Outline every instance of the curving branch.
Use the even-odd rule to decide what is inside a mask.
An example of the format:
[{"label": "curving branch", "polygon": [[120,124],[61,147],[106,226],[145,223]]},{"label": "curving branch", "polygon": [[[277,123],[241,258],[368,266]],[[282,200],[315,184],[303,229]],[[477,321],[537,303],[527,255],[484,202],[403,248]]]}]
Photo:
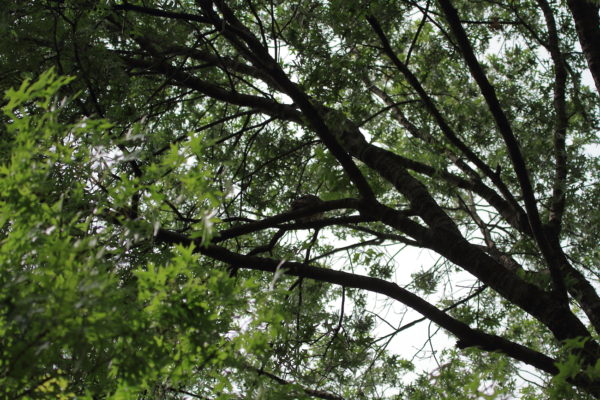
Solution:
[{"label": "curving branch", "polygon": [[[392,282],[372,277],[324,268],[311,266],[296,262],[285,262],[283,266],[286,274],[303,278],[307,278],[353,288],[362,289],[381,294],[396,300],[412,308],[443,328],[450,332],[458,338],[457,344],[460,348],[477,347],[487,351],[499,351],[515,359],[533,366],[550,374],[557,374],[558,370],[555,366],[555,360],[543,354],[496,335],[489,334],[477,329],[473,329],[466,324],[454,318],[418,296]],[[235,267],[275,273],[281,265],[281,260],[237,254],[217,245],[210,245],[197,247],[197,252]],[[154,239],[164,243],[190,245],[195,241],[186,236],[172,231],[159,229]]]}]

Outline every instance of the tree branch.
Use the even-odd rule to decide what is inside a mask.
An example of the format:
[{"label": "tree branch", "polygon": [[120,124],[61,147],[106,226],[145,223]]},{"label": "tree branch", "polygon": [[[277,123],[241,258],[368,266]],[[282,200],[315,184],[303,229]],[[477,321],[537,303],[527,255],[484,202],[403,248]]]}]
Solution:
[{"label": "tree branch", "polygon": [[[213,242],[217,243],[235,237],[251,233],[268,228],[274,227],[283,222],[287,222],[318,213],[332,210],[345,208],[356,209],[360,206],[360,200],[348,198],[339,200],[323,201],[307,207],[283,213],[257,221],[228,229],[221,232],[213,238]],[[314,227],[314,225],[325,224],[329,221],[320,222],[319,220],[295,225],[300,226]],[[356,221],[355,218],[350,221]],[[360,220],[364,220],[363,216]]]},{"label": "tree branch", "polygon": [[[483,183],[479,175],[453,153],[450,149],[443,147],[430,135],[421,131],[407,119],[398,107],[393,107],[393,117],[413,136],[422,140],[427,144],[438,146],[443,148],[439,151],[444,151],[453,162],[470,177],[470,181],[445,171],[437,170],[430,166],[413,160],[408,160],[401,156],[396,157],[397,161],[402,161],[404,166],[409,169],[431,177],[440,177],[449,183],[461,188],[473,191],[483,198],[499,212],[512,227],[530,236],[531,232],[526,213],[515,201],[511,202],[504,199],[492,189]],[[394,104],[389,95],[375,85],[370,84],[370,90],[378,96],[387,104]]]},{"label": "tree branch", "polygon": [[512,194],[498,175],[478,156],[463,142],[448,124],[438,109],[417,78],[401,60],[397,57],[390,44],[388,39],[377,20],[370,15],[367,20],[379,38],[383,46],[384,52],[398,69],[421,98],[425,107],[434,118],[438,126],[449,142],[455,146],[489,178],[496,186],[513,207],[518,210],[519,206]]},{"label": "tree branch", "polygon": [[560,299],[566,304],[568,300],[567,291],[560,267],[556,261],[552,249],[547,240],[543,231],[534,193],[529,176],[528,171],[521,153],[520,148],[511,126],[500,104],[493,87],[488,80],[473,51],[472,47],[461,23],[457,12],[449,0],[438,0],[452,32],[456,38],[459,47],[473,78],[477,83],[495,121],[499,131],[504,140],[521,189],[532,233],[550,270],[553,282],[554,289]]},{"label": "tree branch", "polygon": [[573,16],[582,49],[586,57],[590,71],[593,77],[598,94],[600,95],[600,21],[599,12],[600,6],[589,0],[567,0],[568,6]]},{"label": "tree branch", "polygon": [[[302,391],[308,395],[311,396],[326,400],[344,400],[344,398],[340,396],[324,391],[306,388],[302,388]],[[294,383],[287,381],[282,378],[264,370],[265,369],[248,366],[252,369],[258,373],[259,375],[263,375],[269,378],[282,385],[290,385]]]},{"label": "tree branch", "polygon": [[[234,267],[275,273],[280,268],[284,268],[285,274],[360,289],[382,294],[405,304],[456,336],[460,347],[477,347],[487,351],[499,351],[515,359],[526,363],[551,374],[557,374],[558,370],[555,366],[555,360],[543,354],[498,336],[474,329],[450,316],[425,300],[393,283],[381,279],[325,268],[310,266],[303,263],[287,261],[282,264],[281,260],[237,254],[214,244],[202,245],[202,238],[192,239],[186,235],[159,227],[154,236],[155,241],[167,244],[196,245],[196,252]],[[494,261],[477,249],[477,255],[473,254],[474,246],[459,246],[454,238],[446,238],[444,246],[452,246],[452,250],[439,252],[455,263],[458,257],[459,265],[469,260],[475,260],[479,265],[480,272],[488,274],[483,281],[497,286],[499,282],[515,286],[512,292],[520,297],[506,296],[507,292],[500,287],[501,293],[537,318],[552,330],[557,339],[590,337],[585,328],[573,315],[567,312],[551,297],[540,291],[535,286],[512,279],[510,274],[503,269],[496,266]],[[600,351],[595,343],[587,341],[583,355],[585,364],[594,363]],[[393,217],[393,211],[382,205],[375,211],[371,203],[365,203],[368,208],[383,217]],[[105,212],[104,216],[107,221],[118,224],[122,223],[117,215]],[[444,240],[443,235],[430,238],[438,243]],[[396,225],[388,218],[384,218],[386,223]],[[574,379],[588,381],[585,377],[581,376]],[[484,266],[481,262],[488,262],[489,266]]]},{"label": "tree branch", "polygon": [[124,4],[116,5],[112,6],[112,9],[118,11],[122,10],[125,11],[131,11],[147,15],[171,19],[181,20],[191,22],[189,21],[204,23],[211,23],[208,19],[200,15],[187,13],[182,13],[163,10],[147,7],[130,4],[126,2]]},{"label": "tree branch", "polygon": [[554,65],[555,80],[554,85],[554,105],[555,113],[554,142],[555,172],[549,222],[551,226],[556,232],[557,236],[560,233],[566,198],[567,170],[566,138],[568,121],[566,110],[566,88],[567,73],[565,61],[561,51],[559,38],[553,12],[547,0],[537,0],[543,12],[545,18],[548,31],[548,39],[549,49]]},{"label": "tree branch", "polygon": [[[457,336],[462,347],[478,347],[487,351],[499,351],[508,355],[513,358],[526,363],[553,375],[558,373],[558,369],[554,366],[555,360],[531,349],[498,336],[489,334],[472,328],[447,314],[421,298],[393,283],[380,279],[324,268],[314,267],[299,263],[291,262],[285,262],[284,267],[287,274],[369,291],[382,294],[401,302],[417,311],[443,328]],[[281,261],[264,258],[243,256],[214,245],[210,245],[206,247],[197,249],[200,253],[229,264],[244,268],[264,271],[274,273]],[[176,239],[169,235],[163,235],[160,231],[156,239],[174,243],[181,242],[182,238]]]},{"label": "tree branch", "polygon": [[256,109],[265,114],[291,121],[302,123],[302,115],[294,106],[279,103],[273,100],[267,99],[262,97],[244,94],[234,91],[230,91],[212,83],[200,79],[192,75],[186,73],[176,68],[161,60],[145,60],[122,57],[125,63],[132,67],[150,70],[163,74],[171,80],[175,85],[195,90],[208,96],[228,103]]},{"label": "tree branch", "polygon": [[224,20],[220,19],[212,9],[212,1],[205,0],[200,2],[204,11],[211,19],[215,27],[222,28],[222,33],[234,47],[259,69],[269,74],[285,93],[290,96],[302,111],[305,118],[331,153],[340,163],[344,170],[359,192],[366,199],[375,199],[369,184],[350,156],[344,151],[330,131],[322,116],[313,105],[307,95],[295,84],[289,78],[260,42],[235,16],[224,2],[218,2],[217,6],[223,15]]}]

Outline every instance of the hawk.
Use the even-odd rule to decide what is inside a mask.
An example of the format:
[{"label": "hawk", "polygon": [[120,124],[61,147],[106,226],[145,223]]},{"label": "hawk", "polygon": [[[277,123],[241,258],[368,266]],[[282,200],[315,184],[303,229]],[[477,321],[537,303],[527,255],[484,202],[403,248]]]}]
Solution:
[{"label": "hawk", "polygon": [[[291,211],[295,211],[303,208],[317,205],[323,202],[317,195],[305,194],[307,195],[302,195],[295,199],[291,203]],[[323,215],[322,211],[317,213],[310,215],[298,218],[297,221],[302,223],[314,221],[320,219]]]}]

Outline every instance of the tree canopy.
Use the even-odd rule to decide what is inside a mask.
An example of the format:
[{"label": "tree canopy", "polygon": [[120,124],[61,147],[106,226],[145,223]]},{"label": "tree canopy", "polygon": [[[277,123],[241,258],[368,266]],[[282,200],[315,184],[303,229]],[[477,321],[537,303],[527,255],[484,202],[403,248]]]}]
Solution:
[{"label": "tree canopy", "polygon": [[[598,156],[600,117],[600,26],[598,1],[583,0],[330,0],[265,1],[261,0],[5,0],[0,7],[0,89],[3,93],[0,135],[0,391],[4,399],[357,399],[600,398],[600,270],[600,168]],[[401,350],[403,339],[428,322],[452,339],[452,346],[420,352],[431,361],[426,369]],[[405,319],[374,310],[375,296],[391,308],[416,311]],[[412,248],[435,255],[436,262],[417,266]]]}]

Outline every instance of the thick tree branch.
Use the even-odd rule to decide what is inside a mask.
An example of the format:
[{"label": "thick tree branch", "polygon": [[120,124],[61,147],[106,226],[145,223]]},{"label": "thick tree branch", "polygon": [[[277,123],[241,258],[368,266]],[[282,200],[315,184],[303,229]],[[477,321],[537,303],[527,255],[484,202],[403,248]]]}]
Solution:
[{"label": "thick tree branch", "polygon": [[410,207],[431,227],[445,231],[458,232],[458,228],[449,216],[442,210],[423,184],[409,173],[404,165],[408,160],[393,153],[368,144],[359,129],[349,120],[340,118],[341,122],[335,133],[342,146],[353,156],[358,159],[377,172],[385,179],[392,183],[396,189],[406,197],[410,203]]},{"label": "thick tree branch", "polygon": [[[471,244],[458,233],[448,231],[432,229],[428,230],[408,219],[396,216],[394,210],[380,204],[376,206],[372,205],[361,210],[364,215],[371,216],[391,227],[406,233],[414,238],[424,246],[436,252],[467,271],[504,297],[520,307],[548,327],[558,340],[564,340],[570,337],[590,337],[589,332],[583,324],[570,310],[568,306],[540,288],[523,280],[477,246]],[[589,356],[588,361],[595,360],[600,352],[600,348],[594,344],[590,344]]]},{"label": "thick tree branch", "polygon": [[490,83],[475,55],[466,33],[463,28],[456,10],[449,0],[438,0],[453,34],[456,38],[459,47],[473,78],[477,83],[495,121],[499,132],[503,138],[522,192],[526,210],[533,235],[550,270],[555,291],[565,304],[568,300],[566,285],[559,266],[554,257],[553,252],[543,231],[535,197],[526,165],[521,153],[520,147],[509,122],[496,95],[494,87]]},{"label": "thick tree branch", "polygon": [[575,22],[578,35],[581,46],[587,60],[590,71],[593,77],[598,94],[600,95],[600,19],[599,14],[600,6],[589,0],[567,0],[568,6],[573,16]]},{"label": "thick tree branch", "polygon": [[[526,347],[497,336],[474,329],[448,315],[423,299],[391,282],[380,279],[325,268],[315,267],[296,262],[285,262],[283,266],[287,274],[369,291],[382,294],[399,301],[415,310],[456,336],[461,347],[477,347],[487,351],[500,351],[515,359],[526,363],[551,374],[556,374],[558,370],[553,359]],[[450,260],[470,270],[474,270],[484,275],[482,281],[497,287],[499,283],[504,283],[497,290],[503,295],[533,315],[552,330],[557,339],[590,337],[585,328],[581,323],[550,296],[531,285],[519,280],[474,246],[446,235],[429,235],[428,247],[433,248]],[[155,232],[154,240],[166,244],[196,245],[199,253],[237,268],[244,268],[275,273],[282,265],[280,260],[241,255],[214,244],[202,245],[202,238],[192,239],[183,234],[161,228]],[[371,202],[364,202],[363,213],[379,217],[384,223],[400,229],[406,226],[407,219],[396,215],[395,211],[382,205],[374,208]],[[583,356],[586,364],[595,362],[600,351],[595,343],[587,341]],[[106,220],[117,224],[121,223],[119,217],[110,213],[105,213]],[[588,382],[584,376],[578,380]]]}]

